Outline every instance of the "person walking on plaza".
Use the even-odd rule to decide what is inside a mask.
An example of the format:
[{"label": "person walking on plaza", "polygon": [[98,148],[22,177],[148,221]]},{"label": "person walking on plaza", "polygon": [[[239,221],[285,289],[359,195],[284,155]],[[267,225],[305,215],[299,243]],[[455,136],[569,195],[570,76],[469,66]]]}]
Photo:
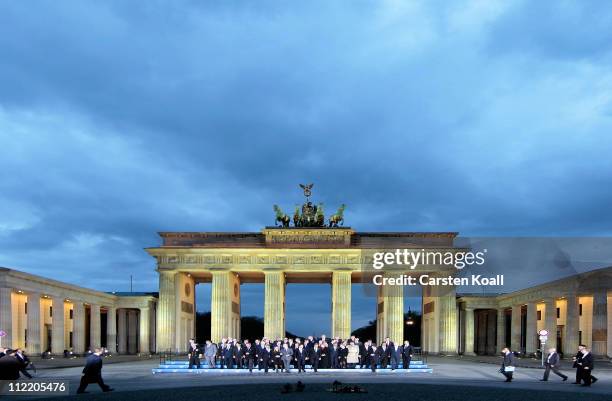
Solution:
[{"label": "person walking on plaza", "polygon": [[590,350],[585,347],[581,350],[582,356],[578,363],[580,367],[581,371],[581,378],[583,382],[582,386],[589,386],[593,383],[597,381],[597,378],[593,377],[592,372],[594,368],[594,363],[592,353],[591,355]]},{"label": "person walking on plaza", "polygon": [[559,355],[555,348],[550,348],[549,353],[545,361],[545,370],[543,378],[541,381],[548,381],[549,375],[551,370],[565,381],[569,378],[559,371],[560,359]]},{"label": "person walking on plaza", "polygon": [[104,383],[101,372],[103,363],[101,355],[102,351],[100,348],[95,348],[93,353],[87,358],[86,362],[77,392],[77,394],[85,393],[85,390],[90,383],[97,383],[104,393],[114,390]]},{"label": "person walking on plaza", "polygon": [[504,355],[503,360],[500,371],[506,378],[505,382],[511,382],[513,378],[513,374],[515,369],[515,361],[514,354],[506,347],[501,350]]},{"label": "person walking on plaza", "polygon": [[199,370],[201,366],[200,363],[200,354],[202,353],[199,345],[196,343],[194,338],[193,338],[189,340],[189,367],[187,368],[192,369],[195,365]]},{"label": "person walking on plaza", "polygon": [[280,353],[283,364],[284,369],[288,374],[290,371],[290,367],[291,361],[293,357],[293,350],[290,348],[288,343],[284,343]]}]

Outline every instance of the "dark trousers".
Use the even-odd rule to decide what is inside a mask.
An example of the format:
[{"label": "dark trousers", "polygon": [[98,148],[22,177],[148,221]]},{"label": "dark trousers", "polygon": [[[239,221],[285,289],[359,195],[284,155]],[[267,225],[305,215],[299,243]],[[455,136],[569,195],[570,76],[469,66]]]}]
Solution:
[{"label": "dark trousers", "polygon": [[89,383],[97,383],[104,392],[110,391],[110,387],[104,383],[102,378],[101,375],[99,376],[94,377],[83,375],[80,380],[80,384],[77,390],[77,393],[83,393],[87,387]]},{"label": "dark trousers", "polygon": [[315,373],[316,372],[317,372],[319,364],[319,361],[316,357],[312,362],[312,367]]},{"label": "dark trousers", "polygon": [[385,356],[381,358],[380,362],[380,366],[382,369],[386,369],[388,364],[388,360],[387,356]]},{"label": "dark trousers", "polygon": [[512,381],[513,376],[513,372],[510,372],[502,371],[502,374],[506,377],[506,381],[508,382]]},{"label": "dark trousers", "polygon": [[298,359],[296,359],[296,366],[298,369],[298,373],[305,371],[304,366],[304,362],[302,360]]},{"label": "dark trousers", "polygon": [[201,368],[200,359],[198,355],[191,355],[189,359],[189,369],[192,369],[194,365],[199,369]]},{"label": "dark trousers", "polygon": [[254,366],[254,362],[252,358],[248,358],[245,362],[248,367],[249,371],[252,372]]},{"label": "dark trousers", "polygon": [[592,382],[592,378],[591,371],[590,369],[580,369],[582,370],[581,375],[582,380],[583,380],[585,385],[590,386]]},{"label": "dark trousers", "polygon": [[411,361],[411,357],[410,356],[402,355],[403,368],[406,369],[408,369]]},{"label": "dark trousers", "polygon": [[545,366],[545,370],[543,380],[548,380],[550,372],[551,371],[560,377],[564,379],[567,379],[567,376],[561,373],[558,368],[557,366],[551,367],[550,365],[546,364]]},{"label": "dark trousers", "polygon": [[581,367],[577,367],[576,370],[575,383],[581,383],[582,377],[582,369]]},{"label": "dark trousers", "polygon": [[376,372],[377,362],[375,359],[371,359],[370,361],[369,359],[369,364],[372,372]]}]

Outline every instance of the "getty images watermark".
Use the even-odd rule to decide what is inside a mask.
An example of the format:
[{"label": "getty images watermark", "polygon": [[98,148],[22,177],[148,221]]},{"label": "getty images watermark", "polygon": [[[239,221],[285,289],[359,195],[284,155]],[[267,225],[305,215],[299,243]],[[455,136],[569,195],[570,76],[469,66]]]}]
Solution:
[{"label": "getty images watermark", "polygon": [[[424,267],[431,266],[452,268],[459,270],[472,266],[481,266],[485,264],[486,249],[477,252],[467,251],[435,251],[408,249],[397,249],[393,251],[379,252],[372,253],[372,267],[375,271],[379,271],[386,267],[392,267],[394,271],[401,271],[406,269],[415,270],[419,265]],[[442,271],[434,274],[423,273],[419,275],[403,274],[388,276],[381,274],[375,274],[372,278],[372,283],[378,286],[395,285],[451,286],[470,286],[504,286],[504,278],[502,274],[498,274],[492,277],[488,277],[481,274],[473,274],[468,277],[455,277],[451,274],[442,275]]]}]

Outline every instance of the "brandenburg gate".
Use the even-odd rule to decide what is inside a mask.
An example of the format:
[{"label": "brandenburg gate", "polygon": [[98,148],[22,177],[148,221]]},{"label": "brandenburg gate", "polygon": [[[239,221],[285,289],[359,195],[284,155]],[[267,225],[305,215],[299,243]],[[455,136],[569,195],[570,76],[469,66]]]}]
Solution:
[{"label": "brandenburg gate", "polygon": [[[212,286],[210,340],[217,342],[223,337],[240,338],[240,286],[244,283],[265,283],[264,318],[264,336],[273,339],[285,337],[285,295],[287,283],[330,283],[332,294],[332,337],[349,338],[351,333],[351,283],[371,283],[372,270],[365,269],[369,256],[377,249],[403,248],[449,250],[457,233],[403,233],[357,232],[347,226],[342,228],[344,205],[325,223],[322,204],[315,206],[309,200],[311,186],[303,186],[307,200],[300,209],[296,208],[291,228],[291,218],[275,206],[277,226],[264,228],[261,232],[161,232],[162,245],[146,250],[156,259],[159,276],[159,298],[156,329],[157,351],[185,352],[189,338],[195,335],[195,294],[194,287],[197,283],[210,282]],[[428,346],[433,352],[457,353],[457,320],[456,297],[454,289],[438,293],[434,286],[423,290],[423,309],[429,313],[424,316],[422,328],[423,338],[433,337],[436,343]],[[377,300],[376,314],[378,343],[388,336],[396,343],[403,343],[404,317],[403,285],[384,289],[373,286]],[[429,269],[432,275],[448,275],[448,270],[435,266],[418,267],[413,271],[384,271],[386,275],[409,274],[423,274]]]}]

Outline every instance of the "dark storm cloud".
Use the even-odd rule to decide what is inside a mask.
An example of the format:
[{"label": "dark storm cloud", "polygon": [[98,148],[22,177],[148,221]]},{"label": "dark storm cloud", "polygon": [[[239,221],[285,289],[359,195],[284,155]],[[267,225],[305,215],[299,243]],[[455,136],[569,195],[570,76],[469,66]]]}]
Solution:
[{"label": "dark storm cloud", "polygon": [[[105,290],[125,289],[132,273],[138,290],[157,287],[153,261],[141,249],[159,243],[155,231],[258,230],[272,222],[271,204],[278,203],[287,211],[300,201],[299,182],[315,182],[314,197],[330,211],[347,202],[346,223],[360,230],[459,231],[467,235],[610,235],[612,120],[611,8],[602,2],[406,2],[320,3],[235,2],[2,2],[0,15],[0,264]],[[90,277],[105,272],[94,284]]]}]

